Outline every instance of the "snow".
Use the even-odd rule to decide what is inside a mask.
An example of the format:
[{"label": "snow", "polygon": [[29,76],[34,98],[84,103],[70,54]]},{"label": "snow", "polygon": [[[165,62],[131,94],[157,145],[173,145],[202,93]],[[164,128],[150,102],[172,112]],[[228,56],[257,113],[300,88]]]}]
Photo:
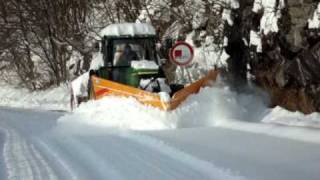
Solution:
[{"label": "snow", "polygon": [[199,1],[197,2],[200,4],[197,4],[198,6],[197,10],[194,14],[192,18],[192,28],[195,29],[199,29],[203,23],[204,20],[207,19],[205,14],[206,13],[205,4],[203,3],[199,3]]},{"label": "snow", "polygon": [[127,36],[146,35],[156,35],[155,29],[154,29],[152,25],[145,23],[124,23],[120,24],[112,24],[103,29],[100,33],[100,35],[101,37],[106,36]]},{"label": "snow", "polygon": [[[169,85],[166,83],[166,79],[164,78],[159,78],[155,79],[142,79],[140,80],[139,87],[147,91],[152,92],[153,92],[153,88],[156,87],[160,87],[160,91],[164,93],[171,93],[171,89]],[[163,97],[166,97],[166,95],[163,95]]]},{"label": "snow", "polygon": [[69,110],[69,97],[70,99],[69,89],[67,85],[61,85],[60,87],[56,87],[46,90],[31,92],[29,90],[22,88],[18,88],[8,84],[0,82],[1,86],[0,93],[0,106],[6,106],[33,109],[56,110],[62,110],[64,111]]},{"label": "snow", "polygon": [[262,134],[217,127],[204,127],[155,131],[136,131],[120,130],[86,125],[81,122],[77,123],[57,122],[55,120],[64,114],[60,113],[13,109],[9,108],[0,108],[0,148],[3,143],[5,150],[0,155],[0,159],[5,159],[4,171],[0,171],[0,179],[12,180],[17,179],[69,179],[73,180],[82,179],[131,179],[135,180],[146,179],[188,179],[243,180],[247,179],[264,180],[271,179],[278,180],[287,179],[296,180],[305,179],[316,180],[320,176],[318,169],[320,162],[318,157],[320,144],[314,143],[290,140]]},{"label": "snow", "polygon": [[222,20],[228,21],[226,22],[231,26],[233,26],[233,22],[234,23],[232,18],[231,15],[231,10],[229,9],[224,9],[222,15]]},{"label": "snow", "polygon": [[267,15],[263,15],[260,22],[260,25],[262,33],[266,35],[272,32],[278,32],[279,30],[278,25],[277,23],[279,18],[281,18],[277,15],[273,13],[267,13]]},{"label": "snow", "polygon": [[319,165],[318,153],[308,152],[308,157],[305,156],[306,151],[311,150],[315,152],[318,151],[318,148],[307,143],[296,144],[298,141],[288,141],[284,139],[258,134],[247,133],[242,131],[230,131],[230,129],[218,128],[193,128],[189,129],[183,129],[176,131],[161,131],[157,134],[150,132],[149,134],[153,137],[157,138],[168,143],[173,144],[178,148],[195,156],[212,162],[221,167],[229,167],[232,171],[237,170],[239,174],[250,179],[260,180],[277,179],[281,180],[290,179],[318,179],[320,173],[316,173]]},{"label": "snow", "polygon": [[141,130],[156,130],[172,128],[176,128],[177,123],[172,118],[168,118],[168,114],[165,112],[151,107],[147,107],[138,102],[132,98],[108,97],[101,100],[94,101],[90,101],[84,104],[81,104],[79,108],[75,109],[72,114],[68,114],[63,117],[59,119],[59,123],[64,123],[69,124],[80,123],[99,127],[112,128],[124,129]]},{"label": "snow", "polygon": [[250,32],[250,45],[253,45],[257,47],[257,52],[261,53],[262,51],[262,42],[260,34],[257,34],[259,33],[252,30]]},{"label": "snow", "polygon": [[[160,179],[189,179],[244,180],[247,179],[237,174],[226,168],[216,166],[213,162],[209,162],[204,159],[200,159],[176,148],[157,139],[145,135],[128,132],[105,131],[104,129],[85,127],[81,127],[76,124],[70,126],[52,123],[57,118],[58,114],[43,112],[37,112],[9,109],[1,109],[0,113],[4,119],[0,119],[0,132],[5,134],[4,141],[6,151],[0,156],[5,157],[6,161],[5,174],[0,174],[0,178],[11,180],[18,178],[31,179],[108,179]],[[24,119],[20,119],[23,115]]]},{"label": "snow", "polygon": [[133,69],[137,69],[140,70],[138,69],[154,70],[158,70],[159,68],[159,66],[153,61],[146,60],[143,60],[139,61],[133,61],[131,62],[131,66]]},{"label": "snow", "polygon": [[240,8],[240,5],[238,0],[225,0],[225,3],[229,5],[232,9],[236,9]]},{"label": "snow", "polygon": [[[146,23],[151,24],[151,20],[149,16],[150,12],[146,10],[142,10],[140,13],[140,16],[139,14],[137,21],[136,19],[136,23]],[[151,13],[153,14],[152,11]]]},{"label": "snow", "polygon": [[142,7],[143,9],[141,10],[139,15],[136,21],[136,23],[150,23],[151,25],[152,20],[155,21],[162,19],[161,20],[161,21],[170,22],[171,19],[170,18],[171,15],[170,10],[168,7],[170,6],[171,2],[160,0],[148,0],[144,6]]},{"label": "snow", "polygon": [[[109,97],[96,101],[90,101],[81,105],[72,113],[57,113],[38,110],[68,110],[70,89],[65,85],[44,91],[32,92],[4,84],[0,90],[0,106],[6,106],[38,109],[28,110],[0,107],[0,179],[14,180],[19,179],[46,179],[50,180],[61,179],[156,179],[213,179],[217,180],[272,179],[319,179],[320,113],[307,115],[297,112],[290,112],[280,107],[268,108],[267,96],[252,86],[239,94],[219,80],[213,87],[202,89],[199,94],[190,96],[177,110],[165,112],[155,108],[143,105],[132,98]],[[200,48],[195,48],[195,61],[186,69],[178,68],[177,73],[183,78],[198,79],[209,68],[226,66],[227,52],[218,50],[211,36],[207,36],[205,41]],[[279,9],[274,13],[270,10],[274,8],[275,0],[256,0],[253,9],[254,13],[264,9],[260,32],[250,31],[250,44],[258,46],[258,52],[262,52],[260,35],[263,33],[278,32],[277,21],[279,17]],[[102,35],[143,35],[147,34],[154,35],[154,30],[148,29],[151,25],[137,24],[112,25],[102,31]],[[71,83],[75,94],[85,96],[87,92],[88,72]],[[163,101],[169,101],[168,88],[165,84],[165,79],[158,79],[162,90],[159,94]],[[103,65],[103,55],[97,52],[94,56],[90,69],[97,69]],[[156,65],[143,62],[134,62],[132,66],[137,69],[159,69]],[[320,24],[316,16],[320,8],[320,4],[309,24],[309,28],[319,28]],[[224,18],[231,26],[233,22],[227,9],[223,10]],[[139,17],[140,21],[150,22],[147,12],[143,11]],[[237,0],[227,0],[232,8],[238,8],[239,4]],[[187,41],[192,44],[192,34],[188,34]],[[150,81],[142,81],[142,86]],[[280,9],[284,2],[280,0]],[[191,73],[195,77],[188,77]]]},{"label": "snow", "polygon": [[[167,93],[171,93],[171,89],[167,82],[168,81],[164,78],[157,78],[157,80],[160,86],[161,91]],[[162,96],[165,97],[165,95]]]},{"label": "snow", "polygon": [[320,139],[319,125],[320,121],[320,113],[308,115],[290,112],[278,107],[271,109],[267,107],[267,97],[257,89],[253,88],[244,89],[242,93],[235,92],[222,82],[218,80],[213,87],[202,89],[200,93],[189,98],[176,110],[169,112],[165,112],[155,108],[143,105],[132,98],[110,97],[95,101],[90,101],[81,105],[71,113],[64,113],[6,108],[0,108],[0,153],[0,179],[14,180],[19,177],[26,179],[131,179],[195,179],[236,180],[253,179],[257,180],[274,179],[307,179],[316,180],[320,175],[318,169],[320,165],[319,157]]},{"label": "snow", "polygon": [[[74,97],[87,97],[88,93],[88,92],[89,72],[86,72],[74,79],[71,83],[71,88],[73,92]],[[96,52],[98,53],[93,53],[93,57],[91,61],[90,68],[90,70],[97,70],[104,66],[103,54],[100,52]],[[75,98],[75,101],[77,101],[77,98]]]},{"label": "snow", "polygon": [[[98,101],[91,101],[82,105],[71,114],[68,114],[59,121],[65,122],[80,122],[87,124],[112,128],[143,130],[166,129],[172,129],[205,126],[218,126],[227,124],[235,120],[243,122],[250,122],[267,124],[271,124],[270,128],[275,124],[300,127],[320,128],[320,113],[314,113],[310,115],[306,115],[296,112],[290,112],[280,107],[272,108],[268,108],[265,102],[267,98],[263,96],[257,95],[257,91],[252,89],[250,93],[243,93],[239,94],[234,92],[227,86],[221,85],[219,81],[215,87],[203,89],[199,95],[193,95],[184,102],[177,110],[167,113],[151,107],[146,107],[142,105],[134,99],[130,98],[108,97]],[[69,111],[69,106],[70,91],[67,86],[63,86],[45,91],[31,92],[25,89],[19,89],[3,84],[0,90],[0,106],[5,106],[27,108],[51,110],[60,110]],[[160,87],[164,93],[159,94],[165,101],[170,99],[166,93],[170,93],[170,88],[166,86]],[[301,139],[301,132],[300,135],[294,135],[288,138]],[[107,119],[113,119],[113,121],[104,121]],[[159,85],[165,84],[164,79],[162,79],[163,83]],[[86,92],[84,87],[81,91]],[[267,133],[264,129],[262,133]]]},{"label": "snow", "polygon": [[[192,40],[192,34],[190,34],[187,38],[187,42],[191,44],[194,48],[194,62],[199,65],[200,68],[208,70],[212,69],[216,66],[217,67],[227,67],[227,62],[226,62],[229,57],[229,56],[225,51],[225,49],[221,49],[220,50],[219,45],[214,44],[214,37],[212,36],[206,36],[204,44],[200,48],[196,48],[193,43]],[[223,41],[227,44],[229,39],[225,37]]]},{"label": "snow", "polygon": [[278,22],[279,18],[281,18],[281,10],[285,7],[285,3],[284,0],[280,0],[277,8],[276,5],[277,0],[255,0],[253,6],[252,11],[256,13],[258,13],[262,12],[262,16],[260,22],[260,27],[259,32],[256,32],[251,30],[250,33],[250,45],[258,46],[257,47],[257,52],[260,53],[262,52],[262,43],[261,36],[263,35],[267,35],[271,33],[276,33],[279,31]]},{"label": "snow", "polygon": [[167,93],[169,92],[160,92],[158,93],[162,102],[170,102],[171,98],[169,94]]},{"label": "snow", "polygon": [[279,1],[279,4],[277,8],[276,5],[277,0],[255,0],[253,6],[253,12],[257,12],[256,13],[262,10],[265,11],[270,11],[268,12],[274,11],[275,7],[277,9],[275,10],[280,10],[285,7],[285,2],[282,0]]},{"label": "snow", "polygon": [[186,42],[190,44],[193,48],[194,52],[194,57],[192,61],[188,66],[184,67],[180,67],[180,66],[176,68],[175,77],[175,83],[182,84],[188,84],[197,80],[206,75],[207,71],[214,69],[215,67],[222,68],[227,67],[227,60],[230,56],[226,53],[225,49],[220,47],[216,44],[214,44],[214,36],[206,36],[204,43],[200,47],[196,47],[193,42],[192,38],[195,32],[194,31],[187,35]]},{"label": "snow", "polygon": [[[87,97],[88,93],[89,71],[85,73],[84,73],[76,78],[71,82],[71,88],[73,92],[74,97]],[[90,66],[90,70],[97,70],[104,66],[103,54],[99,52],[95,53],[94,52],[93,57]],[[73,98],[75,99],[76,102],[77,100],[77,98]]]},{"label": "snow", "polygon": [[[87,72],[81,75],[71,82],[71,89],[74,97],[83,97],[87,97],[88,93],[88,88],[89,76],[89,72]],[[75,98],[76,101],[77,98]]]},{"label": "snow", "polygon": [[153,138],[140,135],[125,134],[125,137],[133,140],[137,142],[145,145],[153,149],[157,149],[162,153],[164,154],[178,159],[184,163],[190,166],[194,167],[200,172],[202,172],[209,175],[209,179],[224,179],[237,180],[235,179],[241,180],[245,180],[246,178],[239,176],[234,176],[233,173],[225,173],[228,172],[217,167],[213,164],[203,160],[200,160],[182,151],[178,150],[163,143],[159,143],[159,141]]},{"label": "snow", "polygon": [[271,135],[272,136],[304,141],[320,143],[320,135],[318,131],[312,131],[297,128],[276,126],[279,124],[293,126],[301,126],[306,127],[319,128],[320,118],[320,114],[305,115],[298,113],[293,113],[285,110],[279,107],[272,109],[267,107],[267,98],[264,94],[255,89],[249,89],[240,94],[232,91],[229,87],[218,82],[215,87],[203,89],[199,94],[190,96],[178,109],[170,112],[166,112],[150,107],[141,104],[132,98],[109,97],[95,102],[91,102],[81,105],[73,114],[69,114],[61,118],[58,122],[71,124],[78,123],[93,126],[120,129],[145,130],[155,130],[174,129],[198,127],[221,127],[258,133]]},{"label": "snow", "polygon": [[232,9],[238,9],[240,6],[239,2],[237,1],[239,0],[225,0],[225,5],[226,3],[227,8],[224,8],[222,14],[222,20],[228,21],[227,22],[231,27],[233,24],[234,23],[231,14],[232,16]]},{"label": "snow", "polygon": [[[4,158],[7,174],[9,180],[14,179],[18,177],[33,179],[30,177],[39,178],[40,175],[41,177],[41,173],[45,173],[48,180],[58,180],[53,171],[43,157],[36,148],[32,145],[28,145],[27,141],[13,130],[8,130],[0,128],[5,134],[6,138],[4,145],[3,152]],[[33,173],[34,170],[34,175]]]},{"label": "snow", "polygon": [[277,24],[278,20],[281,16],[281,8],[282,10],[285,6],[285,4],[284,0],[280,0],[279,3],[278,7],[276,7],[276,4],[277,0],[255,0],[254,3],[252,11],[256,13],[257,13],[261,11],[263,12],[263,15],[260,22],[260,32],[266,35],[273,32],[278,32],[279,29]]},{"label": "snow", "polygon": [[103,55],[101,52],[98,52],[93,54],[93,58],[92,58],[90,66],[90,70],[97,70],[104,66]]},{"label": "snow", "polygon": [[269,123],[270,123],[293,126],[301,127],[320,128],[320,114],[318,113],[314,113],[307,115],[305,115],[299,112],[290,112],[278,106],[272,109],[271,109],[269,113],[262,119],[262,122]]},{"label": "snow", "polygon": [[316,10],[315,11],[311,19],[308,20],[308,25],[309,29],[319,29],[320,27],[320,3],[319,3]]}]

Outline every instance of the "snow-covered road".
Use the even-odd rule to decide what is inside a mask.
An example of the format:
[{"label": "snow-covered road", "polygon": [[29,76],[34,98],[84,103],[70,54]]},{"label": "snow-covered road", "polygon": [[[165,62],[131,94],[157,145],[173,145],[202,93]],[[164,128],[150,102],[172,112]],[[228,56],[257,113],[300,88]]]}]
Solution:
[{"label": "snow-covered road", "polygon": [[154,131],[140,131],[118,130],[111,128],[98,128],[80,124],[72,126],[57,123],[57,119],[64,114],[55,112],[39,111],[5,108],[0,108],[0,167],[0,179],[9,180],[21,179],[25,180],[44,179],[129,179],[214,179],[218,180],[255,179],[320,179],[320,144],[309,142],[297,141],[249,132],[213,127],[209,127]]}]

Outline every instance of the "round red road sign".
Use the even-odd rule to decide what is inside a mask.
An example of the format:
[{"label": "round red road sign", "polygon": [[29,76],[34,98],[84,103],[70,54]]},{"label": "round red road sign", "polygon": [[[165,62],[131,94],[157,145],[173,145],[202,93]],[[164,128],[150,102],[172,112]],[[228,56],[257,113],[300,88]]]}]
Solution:
[{"label": "round red road sign", "polygon": [[189,44],[185,42],[180,42],[182,41],[178,42],[172,47],[172,48],[170,52],[170,58],[173,63],[179,66],[184,66],[188,65],[192,61],[194,56],[194,52],[192,46]]}]

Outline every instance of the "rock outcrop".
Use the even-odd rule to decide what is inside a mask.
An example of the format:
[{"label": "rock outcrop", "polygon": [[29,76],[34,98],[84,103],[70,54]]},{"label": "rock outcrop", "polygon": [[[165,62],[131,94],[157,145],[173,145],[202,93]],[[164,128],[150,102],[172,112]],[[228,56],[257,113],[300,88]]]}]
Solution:
[{"label": "rock outcrop", "polygon": [[[250,72],[255,77],[254,81],[269,93],[271,97],[273,105],[279,105],[293,111],[300,111],[306,113],[311,113],[316,111],[320,111],[320,29],[314,28],[310,29],[308,25],[308,20],[312,18],[319,2],[318,0],[285,0],[287,1],[277,0],[273,12],[278,11],[282,13],[277,21],[278,31],[272,31],[266,34],[260,33],[261,41],[261,51],[258,50],[258,46],[254,44],[247,49],[250,55],[246,57],[250,65]],[[260,21],[264,15],[263,11],[253,12],[248,12],[248,3],[243,2],[244,8],[240,14],[246,19],[242,18],[243,23],[240,27],[244,33],[245,38],[248,38],[248,33],[253,30],[261,32]],[[281,2],[284,2],[286,7],[279,9]],[[244,21],[250,19],[249,23]]]}]

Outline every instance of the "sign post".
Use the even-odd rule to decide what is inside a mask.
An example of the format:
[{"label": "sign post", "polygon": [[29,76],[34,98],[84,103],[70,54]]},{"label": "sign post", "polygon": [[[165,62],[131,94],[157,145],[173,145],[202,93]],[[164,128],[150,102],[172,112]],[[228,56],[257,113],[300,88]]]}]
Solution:
[{"label": "sign post", "polygon": [[182,42],[177,42],[172,48],[170,52],[170,60],[175,64],[178,66],[180,66],[184,67],[190,64],[193,59],[194,55],[194,51],[191,45],[185,42],[184,42],[180,41]]},{"label": "sign post", "polygon": [[187,72],[187,75],[190,83],[192,80],[190,73],[186,67],[191,63],[194,57],[194,51],[191,45],[187,43],[182,41],[178,41],[172,48],[170,52],[170,59],[172,63],[180,67],[177,68],[180,68],[182,74],[180,75],[183,77],[185,77],[184,73]]}]

